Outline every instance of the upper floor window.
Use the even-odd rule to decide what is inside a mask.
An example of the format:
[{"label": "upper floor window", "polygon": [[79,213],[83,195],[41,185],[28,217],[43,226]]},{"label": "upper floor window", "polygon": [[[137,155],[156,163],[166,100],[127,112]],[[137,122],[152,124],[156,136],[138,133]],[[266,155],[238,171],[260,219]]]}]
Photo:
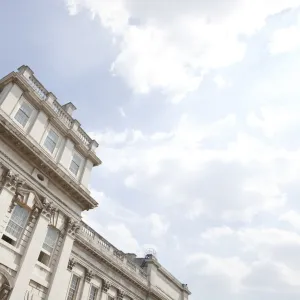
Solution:
[{"label": "upper floor window", "polygon": [[44,243],[43,242],[42,250],[39,255],[38,260],[39,261],[46,265],[49,265],[50,259],[53,252],[55,248],[59,235],[59,231],[55,228],[51,226],[49,226],[47,232]]},{"label": "upper floor window", "polygon": [[3,239],[11,244],[15,244],[20,237],[27,223],[30,213],[28,210],[18,205],[16,205],[12,212],[11,217],[9,221],[5,230],[4,236],[1,238]]},{"label": "upper floor window", "polygon": [[54,153],[54,151],[56,148],[59,141],[59,135],[52,129],[50,129],[48,133],[44,142],[44,145],[48,151],[52,154]]},{"label": "upper floor window", "polygon": [[74,275],[73,274],[70,286],[68,295],[67,300],[75,300],[77,295],[80,279],[78,276]]},{"label": "upper floor window", "polygon": [[21,106],[19,108],[14,117],[17,122],[23,127],[25,127],[27,124],[34,111],[33,107],[28,103],[26,102],[22,102]]},{"label": "upper floor window", "polygon": [[78,153],[74,153],[73,155],[69,169],[75,176],[77,176],[81,166],[83,159]]},{"label": "upper floor window", "polygon": [[94,286],[92,285],[90,290],[89,299],[90,300],[96,300],[98,292],[98,289]]}]

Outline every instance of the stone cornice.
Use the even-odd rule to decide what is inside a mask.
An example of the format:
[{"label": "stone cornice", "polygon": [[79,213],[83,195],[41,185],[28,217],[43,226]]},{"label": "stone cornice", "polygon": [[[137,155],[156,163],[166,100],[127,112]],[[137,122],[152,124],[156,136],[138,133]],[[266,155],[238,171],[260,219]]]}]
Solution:
[{"label": "stone cornice", "polygon": [[17,128],[2,116],[0,114],[0,135],[12,144],[13,148],[17,150],[21,156],[26,156],[26,159],[30,159],[33,164],[51,179],[56,181],[57,185],[65,192],[80,206],[82,210],[88,210],[94,208],[98,205],[96,201],[65,173],[35,145]]}]

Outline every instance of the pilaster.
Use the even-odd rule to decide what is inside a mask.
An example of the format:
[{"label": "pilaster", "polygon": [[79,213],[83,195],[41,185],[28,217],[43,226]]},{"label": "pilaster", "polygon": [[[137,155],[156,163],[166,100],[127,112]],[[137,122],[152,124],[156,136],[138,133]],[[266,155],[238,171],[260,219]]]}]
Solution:
[{"label": "pilaster", "polygon": [[51,285],[49,291],[47,298],[49,300],[55,299],[56,300],[65,300],[68,289],[69,284],[71,277],[71,272],[73,267],[76,263],[74,259],[70,259],[71,253],[76,232],[79,228],[78,223],[73,220],[68,219],[66,223],[65,236],[60,250],[60,254],[56,264],[55,270],[53,272]]},{"label": "pilaster", "polygon": [[88,300],[90,288],[91,285],[90,284],[92,277],[93,279],[94,274],[92,270],[86,270],[85,276],[85,280],[82,293],[81,299],[84,300]]},{"label": "pilaster", "polygon": [[44,242],[47,229],[53,208],[51,204],[44,202],[38,218],[36,220],[35,218],[31,219],[35,224],[35,228],[32,234],[26,250],[22,258],[18,272],[16,277],[14,289],[12,291],[9,300],[18,300],[23,299],[28,287],[28,285],[32,275],[34,267],[36,263]]}]

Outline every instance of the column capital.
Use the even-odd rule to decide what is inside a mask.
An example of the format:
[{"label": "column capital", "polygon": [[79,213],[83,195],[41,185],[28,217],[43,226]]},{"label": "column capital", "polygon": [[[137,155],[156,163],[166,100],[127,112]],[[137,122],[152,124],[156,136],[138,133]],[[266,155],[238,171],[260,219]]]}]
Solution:
[{"label": "column capital", "polygon": [[56,211],[57,209],[53,204],[52,202],[48,202],[45,200],[44,200],[41,202],[42,206],[40,210],[41,215],[45,216],[50,222],[50,220],[51,218]]},{"label": "column capital", "polygon": [[94,272],[91,270],[87,269],[86,271],[85,278],[86,282],[90,283],[91,280],[94,276]]},{"label": "column capital", "polygon": [[72,219],[73,218],[67,218],[66,225],[66,234],[68,234],[72,237],[74,238],[76,234],[80,227],[78,222],[77,221]]},{"label": "column capital", "polygon": [[123,300],[124,296],[125,296],[125,292],[122,290],[118,290],[117,296],[117,300]]},{"label": "column capital", "polygon": [[72,271],[73,268],[77,262],[76,262],[75,258],[73,258],[69,259],[69,260],[67,268],[69,271]]},{"label": "column capital", "polygon": [[10,170],[6,170],[8,171],[2,175],[2,180],[1,178],[2,186],[3,186],[7,188],[9,190],[13,192],[16,192],[16,190],[24,185],[25,181],[24,179],[20,177],[20,175]]},{"label": "column capital", "polygon": [[104,293],[107,293],[110,288],[112,285],[113,284],[109,281],[104,279],[103,281],[103,285],[102,289]]}]

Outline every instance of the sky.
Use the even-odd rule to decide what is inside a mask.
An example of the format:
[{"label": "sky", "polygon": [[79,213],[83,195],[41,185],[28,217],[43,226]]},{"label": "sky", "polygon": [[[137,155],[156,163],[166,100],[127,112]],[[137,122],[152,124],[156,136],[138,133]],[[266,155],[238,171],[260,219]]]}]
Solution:
[{"label": "sky", "polygon": [[159,0],[31,0],[25,1],[3,0],[0,9],[1,40],[0,55],[0,72],[3,76],[24,64],[29,65],[46,88],[54,93],[62,104],[71,101],[78,108],[75,115],[87,132],[99,142],[98,153],[104,164],[94,170],[90,187],[93,195],[99,203],[98,208],[85,214],[84,218],[107,239],[125,252],[134,252],[142,256],[150,248],[155,250],[159,261],[192,291],[190,299],[221,300],[296,300],[300,295],[300,90],[298,82],[300,77],[300,0]]}]

